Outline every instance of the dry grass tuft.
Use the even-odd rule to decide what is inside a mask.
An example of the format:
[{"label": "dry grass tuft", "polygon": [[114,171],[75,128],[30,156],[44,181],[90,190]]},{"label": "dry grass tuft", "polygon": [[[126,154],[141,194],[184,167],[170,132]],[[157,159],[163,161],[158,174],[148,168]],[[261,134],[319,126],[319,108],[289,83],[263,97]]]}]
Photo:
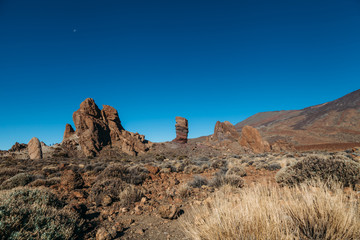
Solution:
[{"label": "dry grass tuft", "polygon": [[181,223],[186,234],[193,239],[203,240],[249,239],[269,240],[288,239],[325,239],[329,240],[342,239],[360,239],[360,220],[358,212],[357,201],[352,194],[345,194],[340,186],[335,184],[328,188],[328,183],[314,182],[310,185],[304,184],[291,188],[283,188],[257,185],[253,187],[237,190],[226,186],[216,193],[213,199],[204,206],[193,207],[191,211],[184,217]]}]

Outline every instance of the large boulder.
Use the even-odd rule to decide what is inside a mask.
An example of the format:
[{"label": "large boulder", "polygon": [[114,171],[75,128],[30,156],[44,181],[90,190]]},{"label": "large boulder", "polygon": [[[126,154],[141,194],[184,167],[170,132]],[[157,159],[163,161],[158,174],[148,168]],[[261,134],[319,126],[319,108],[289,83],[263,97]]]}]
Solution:
[{"label": "large boulder", "polygon": [[228,121],[223,122],[217,121],[214,129],[214,133],[211,137],[211,140],[219,142],[226,141],[240,141],[240,134],[236,131],[235,126]]},{"label": "large boulder", "polygon": [[214,133],[208,137],[206,139],[205,143],[213,147],[221,150],[222,151],[227,151],[232,152],[238,154],[245,152],[243,148],[240,144],[240,135],[236,130],[234,125],[227,121],[223,122],[217,121],[214,129]]},{"label": "large boulder", "polygon": [[173,141],[173,142],[182,143],[187,143],[188,137],[188,131],[189,133],[188,126],[188,120],[182,117],[176,117],[176,122],[175,126],[176,130],[176,137]]},{"label": "large boulder", "polygon": [[262,139],[262,138],[258,130],[250,126],[244,126],[241,132],[240,145],[251,150],[255,153],[261,153],[270,151],[270,146],[268,142]]},{"label": "large boulder", "polygon": [[[75,133],[72,133],[70,128],[65,132],[64,136],[63,145],[70,146],[76,144],[71,144],[73,140],[79,144],[85,156],[97,156],[103,148],[107,146],[111,146],[117,148],[121,151],[131,155],[136,155],[144,152],[149,149],[149,143],[146,141],[144,136],[137,133],[133,133],[125,130],[121,124],[121,123],[117,110],[110,106],[104,105],[101,111],[92,99],[88,98],[80,104],[80,108],[73,114],[73,119],[76,129]],[[71,136],[71,140],[66,139],[65,135]]]},{"label": "large boulder", "polygon": [[41,144],[38,138],[34,137],[29,141],[27,148],[28,150],[28,152],[30,159],[41,159],[43,158],[42,153],[42,149]]}]

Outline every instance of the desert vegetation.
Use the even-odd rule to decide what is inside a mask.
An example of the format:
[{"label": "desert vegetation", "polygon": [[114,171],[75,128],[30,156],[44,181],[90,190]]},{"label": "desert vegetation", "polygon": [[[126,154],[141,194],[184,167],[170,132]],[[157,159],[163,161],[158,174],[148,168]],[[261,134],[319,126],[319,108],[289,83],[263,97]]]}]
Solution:
[{"label": "desert vegetation", "polygon": [[353,193],[345,193],[339,183],[332,182],[331,185],[314,181],[310,183],[304,183],[291,187],[282,187],[257,185],[241,189],[236,189],[226,186],[220,189],[206,204],[192,208],[189,214],[184,217],[181,222],[188,236],[193,239],[270,239],[356,239],[360,239],[360,219],[357,199]]},{"label": "desert vegetation", "polygon": [[3,232],[2,239],[183,239],[236,239],[238,235],[243,239],[335,239],[342,235],[349,239],[358,239],[359,215],[356,193],[360,170],[357,155],[350,151],[330,153],[324,152],[306,152],[251,154],[226,154],[216,151],[207,153],[202,150],[192,154],[188,149],[184,148],[172,150],[162,147],[155,153],[151,152],[137,157],[108,153],[104,156],[85,158],[57,157],[34,160],[29,164],[27,159],[5,159],[0,162],[0,227]]}]

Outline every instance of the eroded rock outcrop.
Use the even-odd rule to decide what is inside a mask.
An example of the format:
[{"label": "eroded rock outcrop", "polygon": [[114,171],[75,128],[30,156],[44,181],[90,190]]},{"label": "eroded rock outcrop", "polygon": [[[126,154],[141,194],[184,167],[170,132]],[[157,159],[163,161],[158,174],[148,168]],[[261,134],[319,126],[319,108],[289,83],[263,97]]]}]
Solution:
[{"label": "eroded rock outcrop", "polygon": [[137,133],[128,132],[123,128],[117,111],[112,106],[104,105],[101,111],[92,99],[88,98],[80,104],[80,108],[73,113],[73,119],[76,129],[74,133],[71,132],[71,126],[66,128],[64,135],[63,145],[74,147],[76,142],[80,145],[82,152],[87,156],[97,156],[103,148],[107,146],[117,147],[121,151],[131,155],[135,155],[147,151],[149,147],[148,141],[146,141],[144,136]]},{"label": "eroded rock outcrop", "polygon": [[243,148],[240,144],[240,135],[236,130],[234,125],[227,121],[223,122],[217,121],[215,125],[214,132],[213,134],[206,138],[206,144],[218,149],[239,154],[244,152]]},{"label": "eroded rock outcrop", "polygon": [[74,130],[70,124],[66,124],[66,125],[63,138],[65,140],[70,138],[74,135],[75,131]]},{"label": "eroded rock outcrop", "polygon": [[240,135],[236,130],[234,125],[227,121],[222,122],[218,121],[217,121],[214,129],[214,133],[215,134],[211,135],[211,140],[214,141],[220,142],[223,141],[235,141],[239,142],[240,140]]},{"label": "eroded rock outcrop", "polygon": [[34,137],[29,141],[27,148],[28,150],[28,152],[30,159],[42,159],[42,149],[41,144],[38,138]]},{"label": "eroded rock outcrop", "polygon": [[268,142],[262,139],[261,135],[257,129],[250,126],[244,126],[241,132],[240,145],[247,148],[251,149],[254,153],[261,153],[270,151],[270,146]]},{"label": "eroded rock outcrop", "polygon": [[188,131],[189,133],[188,126],[188,120],[182,117],[176,117],[176,122],[175,126],[176,130],[176,137],[173,141],[173,142],[182,143],[187,143],[188,137]]}]

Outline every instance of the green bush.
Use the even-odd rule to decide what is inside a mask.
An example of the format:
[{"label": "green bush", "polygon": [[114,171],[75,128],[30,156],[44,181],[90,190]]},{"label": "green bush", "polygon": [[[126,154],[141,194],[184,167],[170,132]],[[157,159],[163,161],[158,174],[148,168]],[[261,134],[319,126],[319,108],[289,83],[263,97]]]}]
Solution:
[{"label": "green bush", "polygon": [[284,185],[292,185],[315,179],[324,181],[333,180],[340,182],[344,187],[350,186],[354,187],[356,183],[358,183],[360,179],[360,164],[352,160],[334,157],[326,158],[322,156],[310,156],[306,158],[280,170],[276,176],[276,180],[279,184]]},{"label": "green bush", "polygon": [[68,210],[63,209],[64,203],[58,199],[56,195],[46,190],[22,188],[19,188],[8,191],[0,191],[0,240],[11,239],[77,239],[82,229],[82,222],[77,214]]}]

